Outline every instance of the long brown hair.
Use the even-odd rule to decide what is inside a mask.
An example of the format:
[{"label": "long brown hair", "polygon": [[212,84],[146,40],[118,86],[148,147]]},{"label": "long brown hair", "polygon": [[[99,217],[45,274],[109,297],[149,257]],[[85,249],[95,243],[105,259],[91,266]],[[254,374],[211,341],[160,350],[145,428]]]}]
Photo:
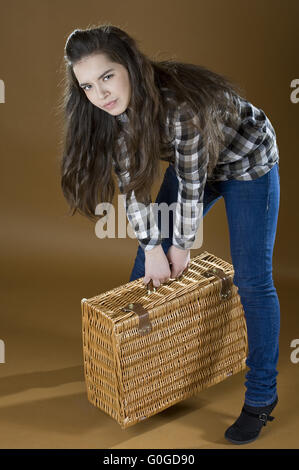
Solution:
[{"label": "long brown hair", "polygon": [[[113,161],[117,162],[120,152],[118,138],[122,129],[120,120],[92,104],[79,85],[72,67],[83,58],[95,53],[105,54],[107,58],[126,67],[128,71],[131,87],[131,99],[126,111],[129,124],[126,130],[126,142],[130,163],[130,182],[123,190],[130,196],[133,189],[138,201],[148,203],[153,183],[160,177],[160,159],[164,152],[170,149],[170,142],[165,132],[165,122],[171,106],[185,105],[195,126],[201,134],[206,150],[205,156],[208,160],[207,171],[209,177],[213,172],[224,140],[222,124],[239,121],[239,109],[237,103],[239,88],[227,78],[199,65],[187,64],[170,59],[162,61],[151,60],[139,50],[137,41],[120,28],[109,24],[83,29],[75,29],[68,37],[64,48],[65,70],[65,84],[61,103],[64,113],[63,145],[61,164],[61,188],[73,214],[77,211],[91,219],[95,219],[95,209],[99,202],[112,202],[115,190],[112,171]],[[164,89],[169,90],[174,100],[165,99]]]}]

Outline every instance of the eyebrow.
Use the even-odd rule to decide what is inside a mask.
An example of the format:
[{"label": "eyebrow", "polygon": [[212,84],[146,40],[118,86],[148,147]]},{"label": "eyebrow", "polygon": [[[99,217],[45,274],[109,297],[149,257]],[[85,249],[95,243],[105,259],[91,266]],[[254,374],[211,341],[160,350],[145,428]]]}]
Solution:
[{"label": "eyebrow", "polygon": [[[113,70],[115,69],[111,68],[107,70],[97,78],[100,79],[109,72],[111,71],[115,71]],[[88,83],[80,83],[80,86],[82,86],[80,87],[90,84]]]}]

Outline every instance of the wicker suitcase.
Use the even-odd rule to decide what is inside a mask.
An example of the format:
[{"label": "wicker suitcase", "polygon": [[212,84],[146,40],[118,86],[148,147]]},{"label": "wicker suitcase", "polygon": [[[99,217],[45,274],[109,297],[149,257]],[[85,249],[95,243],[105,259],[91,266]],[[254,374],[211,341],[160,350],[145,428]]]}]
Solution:
[{"label": "wicker suitcase", "polygon": [[246,324],[243,309],[237,289],[233,282],[234,266],[206,251],[191,259],[187,270],[178,280],[171,280],[154,290],[148,290],[141,278],[91,298],[81,300],[84,373],[89,402],[114,418],[123,429],[133,425],[211,386],[244,369],[248,349]]}]

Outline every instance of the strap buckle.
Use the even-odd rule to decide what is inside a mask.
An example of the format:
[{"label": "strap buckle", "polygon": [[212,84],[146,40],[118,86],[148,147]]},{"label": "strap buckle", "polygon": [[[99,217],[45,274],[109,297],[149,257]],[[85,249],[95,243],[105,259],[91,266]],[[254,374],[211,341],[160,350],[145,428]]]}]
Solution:
[{"label": "strap buckle", "polygon": [[259,416],[258,416],[260,421],[261,421],[264,426],[266,426],[268,420],[271,421],[275,418],[274,417],[269,415],[268,414],[264,412],[264,413],[259,414]]}]

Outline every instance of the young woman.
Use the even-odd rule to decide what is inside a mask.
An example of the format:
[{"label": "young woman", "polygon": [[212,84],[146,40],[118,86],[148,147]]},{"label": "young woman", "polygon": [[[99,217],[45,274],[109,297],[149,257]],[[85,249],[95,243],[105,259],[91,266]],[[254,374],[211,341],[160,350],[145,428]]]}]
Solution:
[{"label": "young woman", "polygon": [[[219,198],[224,197],[229,229],[231,255],[235,273],[234,282],[238,287],[246,318],[249,344],[248,367],[244,405],[236,422],[226,430],[225,436],[231,443],[240,444],[251,442],[259,436],[262,426],[274,418],[270,414],[277,403],[277,371],[280,318],[280,305],[272,277],[272,259],[278,218],[280,193],[279,156],[274,129],[264,112],[242,97],[230,80],[201,66],[183,63],[172,60],[158,62],[148,58],[139,49],[135,40],[122,30],[111,24],[82,30],[75,29],[67,39],[65,47],[66,75],[67,80],[63,101],[66,119],[63,156],[61,166],[61,182],[64,195],[74,213],[78,211],[89,218],[95,219],[95,208],[99,202],[112,202],[115,190],[112,171],[116,174],[119,188],[124,195],[127,215],[138,240],[139,245],[130,281],[142,277],[145,284],[152,280],[155,287],[171,278],[179,276],[190,262],[190,252],[199,224],[200,206],[204,217]],[[161,221],[156,223],[151,204],[151,187],[160,174],[160,159],[169,162],[156,202],[176,203],[175,221],[170,220],[169,235],[164,238],[161,234]],[[183,208],[187,206],[190,210],[187,215]]]}]

